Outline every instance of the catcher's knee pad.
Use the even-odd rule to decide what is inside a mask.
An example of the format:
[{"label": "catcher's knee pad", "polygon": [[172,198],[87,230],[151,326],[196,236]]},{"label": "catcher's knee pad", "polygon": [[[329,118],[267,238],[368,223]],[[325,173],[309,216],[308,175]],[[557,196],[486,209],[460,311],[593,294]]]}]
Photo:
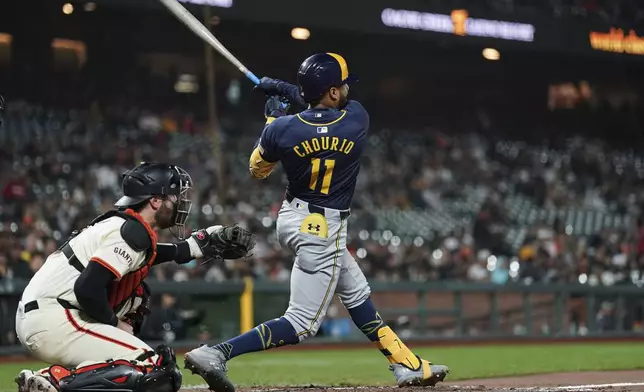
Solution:
[{"label": "catcher's knee pad", "polygon": [[154,351],[146,351],[136,358],[137,361],[150,361],[152,357],[157,357],[154,363],[157,366],[163,366],[171,364],[176,364],[176,357],[175,353],[173,349],[164,344],[160,344]]},{"label": "catcher's knee pad", "polygon": [[182,383],[182,373],[176,363],[172,363],[162,366],[154,366],[149,372],[144,375],[139,383],[138,388],[135,392],[178,392]]},{"label": "catcher's knee pad", "polygon": [[[142,385],[137,392],[175,392],[180,389],[182,382],[182,373],[176,362],[176,356],[174,351],[166,345],[162,344],[157,347],[154,352],[147,353],[142,355],[148,357],[156,355],[156,360],[154,365],[148,372],[141,381]],[[172,389],[164,389],[171,385]],[[165,380],[165,383],[159,381]]]},{"label": "catcher's knee pad", "polygon": [[111,361],[87,366],[72,370],[56,365],[51,367],[49,373],[56,382],[59,390],[63,392],[77,392],[103,390],[108,391],[112,390],[122,392],[176,392],[180,389],[182,381],[182,374],[176,363],[174,352],[166,346],[159,346],[156,351],[158,358],[154,365],[142,366],[135,361],[131,362],[123,360]]}]

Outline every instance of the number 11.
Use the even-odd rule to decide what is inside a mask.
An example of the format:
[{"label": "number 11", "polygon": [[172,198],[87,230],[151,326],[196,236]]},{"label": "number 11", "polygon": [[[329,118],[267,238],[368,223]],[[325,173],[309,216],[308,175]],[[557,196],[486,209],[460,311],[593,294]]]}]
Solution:
[{"label": "number 11", "polygon": [[[324,160],[325,171],[320,192],[323,194],[328,194],[331,183],[334,168],[335,164],[335,160],[329,159]],[[320,158],[312,158],[312,170],[310,182],[309,187],[311,190],[315,191],[317,187],[317,183],[320,169]]]}]

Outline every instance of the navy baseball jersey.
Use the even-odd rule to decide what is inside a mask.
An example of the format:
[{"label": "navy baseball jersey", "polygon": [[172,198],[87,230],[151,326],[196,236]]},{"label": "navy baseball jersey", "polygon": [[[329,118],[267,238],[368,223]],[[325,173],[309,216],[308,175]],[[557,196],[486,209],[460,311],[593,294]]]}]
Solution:
[{"label": "navy baseball jersey", "polygon": [[296,115],[285,116],[275,119],[266,126],[250,159],[250,172],[257,178],[265,178],[271,173],[277,162],[282,162],[288,180],[287,191],[290,195],[312,204],[332,209],[345,210],[350,208],[360,167],[360,160],[366,141],[369,124],[369,115],[359,102],[350,100],[343,110],[331,109],[308,109]]}]

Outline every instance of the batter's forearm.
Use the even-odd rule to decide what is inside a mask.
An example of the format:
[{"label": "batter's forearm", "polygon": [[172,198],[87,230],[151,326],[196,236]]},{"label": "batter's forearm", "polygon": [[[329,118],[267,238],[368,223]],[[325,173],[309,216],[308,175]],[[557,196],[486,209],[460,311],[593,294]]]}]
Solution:
[{"label": "batter's forearm", "polygon": [[253,151],[249,160],[249,170],[252,176],[257,179],[264,179],[268,177],[272,172],[277,163],[278,162],[269,162],[265,160],[262,156],[259,148],[255,148]]},{"label": "batter's forearm", "polygon": [[115,279],[115,275],[110,270],[99,264],[91,261],[77,280],[74,286],[74,292],[79,303],[84,313],[98,322],[114,326],[118,326],[118,319],[115,313],[111,308],[109,304],[107,290],[110,283]]},{"label": "batter's forearm", "polygon": [[181,241],[181,242],[174,244],[159,243],[157,246],[157,256],[155,260],[154,265],[156,265],[171,261],[173,261],[179,264],[184,264],[188,263],[195,258],[192,256],[189,244],[185,241]]}]

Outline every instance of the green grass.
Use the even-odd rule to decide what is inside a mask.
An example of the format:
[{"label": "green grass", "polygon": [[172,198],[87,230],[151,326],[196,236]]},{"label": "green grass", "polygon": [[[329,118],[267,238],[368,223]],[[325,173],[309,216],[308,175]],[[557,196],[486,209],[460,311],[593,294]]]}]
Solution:
[{"label": "green grass", "polygon": [[[455,380],[569,371],[622,370],[644,368],[644,360],[641,353],[644,348],[644,343],[626,343],[612,344],[576,344],[456,347],[424,348],[416,350],[418,354],[433,362],[448,365],[453,371],[448,380]],[[267,352],[250,354],[235,359],[229,363],[229,375],[236,384],[242,386],[276,386],[313,384],[324,385],[392,385],[393,378],[382,355],[374,349],[350,349],[338,351],[282,351],[276,349]],[[41,368],[42,364],[35,363],[23,364],[0,364],[0,392],[15,392],[13,378],[22,368]],[[183,385],[194,385],[204,383],[199,377],[186,374]]]}]

